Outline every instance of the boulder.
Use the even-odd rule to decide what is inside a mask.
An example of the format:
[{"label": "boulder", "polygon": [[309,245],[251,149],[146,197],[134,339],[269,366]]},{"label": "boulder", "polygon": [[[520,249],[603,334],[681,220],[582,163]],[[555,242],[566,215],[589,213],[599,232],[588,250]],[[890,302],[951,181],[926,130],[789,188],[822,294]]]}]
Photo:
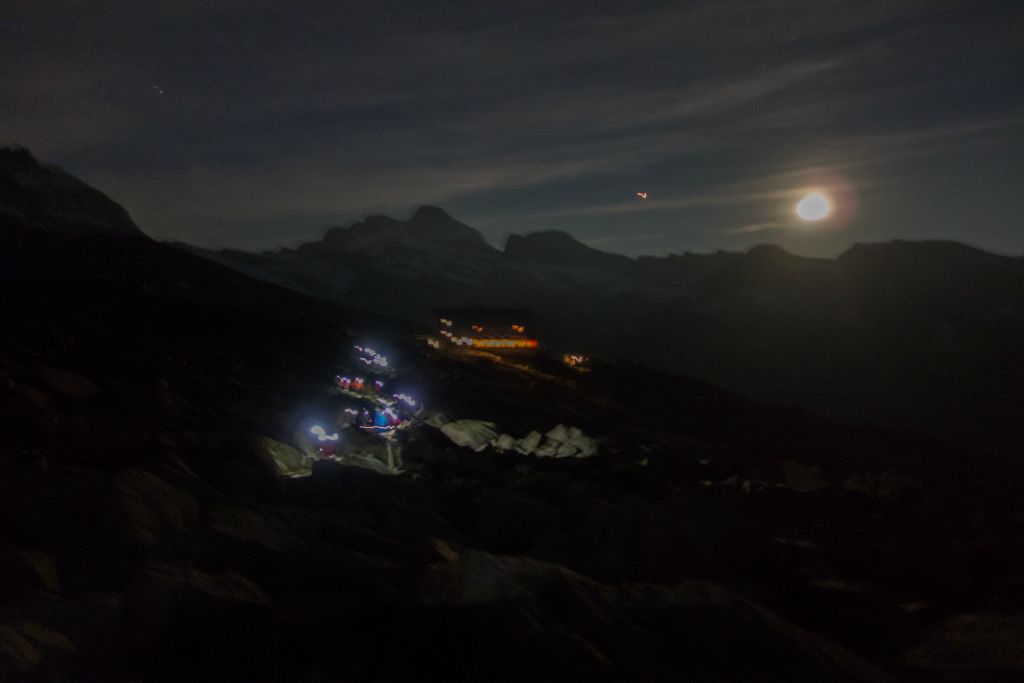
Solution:
[{"label": "boulder", "polygon": [[456,445],[470,448],[478,453],[488,447],[497,436],[496,424],[484,421],[463,419],[445,424],[441,427],[441,431]]},{"label": "boulder", "polygon": [[533,455],[540,457],[554,457],[557,453],[562,444],[558,442],[549,439],[540,446],[534,450]]},{"label": "boulder", "polygon": [[41,674],[54,674],[54,669],[66,663],[78,655],[78,651],[74,644],[63,634],[32,621],[16,621],[6,624],[0,624],[0,681],[16,680],[16,677],[30,675],[33,680],[44,680]]},{"label": "boulder", "polygon": [[542,436],[539,432],[533,431],[526,436],[516,442],[515,449],[520,453],[529,455],[534,453],[542,441]]},{"label": "boulder", "polygon": [[23,676],[33,671],[42,661],[42,655],[39,651],[20,631],[13,627],[0,625],[0,674],[5,680],[9,677]]},{"label": "boulder", "polygon": [[559,424],[547,433],[546,437],[550,440],[560,444],[567,443],[569,442],[570,438],[569,430],[563,425]]},{"label": "boulder", "polygon": [[597,439],[587,436],[580,430],[576,428],[572,428],[569,433],[569,442],[577,449],[578,453],[576,457],[584,458],[596,455],[598,451],[598,443]]},{"label": "boulder", "polygon": [[459,680],[500,680],[675,681],[684,680],[885,681],[882,672],[827,639],[811,634],[774,613],[716,585],[699,581],[687,581],[673,585],[600,583],[557,564],[520,557],[498,556],[441,542],[435,545],[436,557],[423,580],[424,606],[395,631],[395,647],[405,654],[391,677],[396,680],[416,679],[425,671],[452,671],[451,661],[459,661]]},{"label": "boulder", "polygon": [[289,445],[261,435],[254,437],[253,446],[261,460],[273,464],[281,475],[288,476],[299,474],[309,474],[312,459],[304,455],[296,449]]},{"label": "boulder", "polygon": [[117,475],[114,482],[118,508],[118,520],[123,531],[121,538],[124,544],[137,549],[150,547],[155,544],[163,533],[168,530],[183,531],[187,525],[196,521],[199,515],[199,505],[194,497],[172,486],[152,473],[142,470],[128,470]]},{"label": "boulder", "polygon": [[906,656],[905,663],[914,669],[931,671],[933,678],[964,680],[1024,680],[1024,616],[1017,614],[961,614],[947,620]]},{"label": "boulder", "polygon": [[90,379],[82,375],[67,371],[59,371],[43,365],[41,371],[42,378],[50,388],[67,395],[77,398],[89,398],[99,393],[99,387]]},{"label": "boulder", "polygon": [[805,493],[817,491],[827,487],[828,483],[821,475],[821,465],[808,465],[795,461],[785,460],[782,464],[786,485],[792,490]]},{"label": "boulder", "polygon": [[900,493],[910,488],[921,486],[918,482],[893,471],[886,471],[879,473],[865,472],[853,474],[843,482],[843,490],[859,493],[879,498],[886,498]]},{"label": "boulder", "polygon": [[434,428],[439,429],[449,422],[449,420],[443,413],[434,413],[424,420],[424,423]]},{"label": "boulder", "polygon": [[[43,657],[43,666],[60,665],[65,661],[89,662],[98,666],[114,666],[133,655],[130,645],[126,640],[123,596],[119,593],[90,592],[82,597],[70,598],[50,593],[33,592],[22,594],[0,622],[18,631]],[[78,676],[58,680],[82,680]],[[8,680],[0,673],[0,680]]]},{"label": "boulder", "polygon": [[501,434],[492,442],[492,447],[501,452],[505,452],[513,449],[516,445],[516,439],[510,435],[506,434]]},{"label": "boulder", "polygon": [[31,621],[26,621],[21,623],[19,630],[45,657],[47,661],[52,662],[56,660],[69,658],[77,654],[77,647],[63,634]]},{"label": "boulder", "polygon": [[239,667],[254,661],[271,649],[274,632],[270,600],[255,583],[235,573],[209,574],[195,569],[152,562],[144,568],[128,588],[127,599],[129,625],[136,650],[143,655],[163,658],[152,662],[156,666],[204,666],[208,674],[215,675],[227,668]]},{"label": "boulder", "polygon": [[542,457],[555,457],[560,458],[569,457],[584,458],[596,455],[597,451],[597,440],[587,436],[578,427],[568,427],[560,423],[546,434],[547,440],[544,445],[537,449],[535,454]]},{"label": "boulder", "polygon": [[2,541],[0,545],[0,593],[16,594],[25,590],[41,590],[53,593],[60,592],[60,580],[56,566],[49,556],[37,549],[21,549]]},{"label": "boulder", "polygon": [[571,443],[563,443],[556,452],[554,457],[558,458],[577,457],[578,451],[577,447]]},{"label": "boulder", "polygon": [[214,508],[209,515],[209,524],[215,531],[236,542],[253,544],[274,552],[283,550],[296,541],[287,526],[269,514],[243,508]]}]

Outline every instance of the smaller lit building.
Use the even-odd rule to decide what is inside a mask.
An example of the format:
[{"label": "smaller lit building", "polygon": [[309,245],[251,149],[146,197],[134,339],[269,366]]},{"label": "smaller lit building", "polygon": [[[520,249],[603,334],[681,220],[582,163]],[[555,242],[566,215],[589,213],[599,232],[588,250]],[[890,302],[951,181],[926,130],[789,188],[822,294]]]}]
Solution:
[{"label": "smaller lit building", "polygon": [[532,334],[532,318],[528,312],[519,310],[462,309],[460,310],[438,310],[436,316],[440,338],[449,345],[490,351],[526,351],[537,350],[539,346],[538,340]]},{"label": "smaller lit building", "polygon": [[585,372],[589,371],[590,361],[589,356],[578,354],[563,354],[562,359],[563,363],[574,369]]}]

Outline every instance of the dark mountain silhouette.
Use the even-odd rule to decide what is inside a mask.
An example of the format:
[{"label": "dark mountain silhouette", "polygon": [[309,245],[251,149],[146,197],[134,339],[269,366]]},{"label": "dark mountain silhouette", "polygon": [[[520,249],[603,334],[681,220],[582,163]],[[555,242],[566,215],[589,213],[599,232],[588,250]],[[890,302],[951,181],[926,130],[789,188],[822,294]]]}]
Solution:
[{"label": "dark mountain silhouette", "polygon": [[699,281],[727,264],[742,258],[743,254],[735,252],[719,251],[713,254],[703,254],[687,253],[680,255],[670,255],[662,257],[644,256],[637,257],[637,272],[642,274],[643,280],[654,287],[668,291],[688,291]]},{"label": "dark mountain silhouette", "polygon": [[[999,440],[1014,437],[1013,425],[1024,419],[1024,368],[1013,359],[1024,344],[1024,268],[1020,259],[998,256],[952,242],[896,242],[855,246],[835,259],[804,258],[767,244],[739,253],[630,258],[593,249],[558,231],[509,237],[504,253],[486,245],[479,234],[436,209],[421,209],[408,223],[378,216],[346,229],[332,228],[322,241],[275,253],[201,252],[205,256],[249,274],[313,295],[430,324],[434,308],[476,306],[531,309],[553,350],[617,355],[655,367],[695,376],[776,405],[794,405],[846,421],[930,433]],[[438,227],[434,233],[422,227],[426,211]]]},{"label": "dark mountain silhouette", "polygon": [[73,234],[107,234],[143,236],[126,211],[104,194],[80,181],[58,167],[39,164],[29,151],[21,148],[0,148],[0,215],[8,226]]},{"label": "dark mountain silhouette", "polygon": [[[511,364],[485,354],[433,352],[412,344],[407,323],[352,310],[260,281],[130,231],[114,234],[69,230],[63,213],[0,219],[0,511],[0,677],[5,681],[76,680],[440,680],[739,681],[764,680],[1013,679],[1020,593],[1019,464],[970,447],[844,426],[792,410],[767,407],[702,382],[607,358],[583,374],[546,359]],[[308,466],[308,419],[326,420],[341,407],[326,388],[353,344],[369,338],[387,345],[400,376],[436,414],[493,421],[515,434],[569,423],[600,440],[600,454],[588,459],[556,459],[457,447],[440,431],[421,423],[401,446],[407,471],[395,477],[325,459]],[[420,219],[394,227],[393,251],[446,259],[423,246],[448,237],[450,252],[502,257],[442,215],[427,210]],[[494,270],[537,286],[530,296],[577,296],[587,277],[612,301],[623,279],[565,265]],[[756,258],[713,256],[722,287],[747,292],[753,272],[787,266],[791,256],[761,249]],[[350,271],[358,288],[361,277],[389,277],[408,287],[400,261],[372,271],[347,247],[313,274]],[[82,189],[60,177],[36,190],[69,207]],[[465,270],[484,290],[504,291],[494,272]],[[275,268],[314,261],[293,251],[275,255]],[[445,291],[449,280],[419,271],[413,280]],[[375,231],[367,235],[334,237],[370,251]],[[343,429],[347,448],[375,448]],[[80,207],[75,220],[94,225],[96,216]],[[264,256],[236,254],[261,269]]]},{"label": "dark mountain silhouette", "polygon": [[494,251],[477,231],[457,221],[439,208],[425,206],[419,208],[408,222],[400,222],[386,216],[372,216],[361,222],[346,228],[330,228],[320,243],[305,244],[297,250],[301,253],[319,257],[350,253],[357,253],[375,256],[383,256],[397,243],[409,248],[417,247],[426,248],[440,246],[445,248],[462,249],[486,253]]},{"label": "dark mountain silhouette", "polygon": [[627,257],[600,251],[582,244],[567,233],[558,231],[537,232],[524,236],[510,234],[505,247],[505,257],[513,261],[529,264],[576,268],[584,268],[611,273],[630,274],[634,271],[634,261]]}]

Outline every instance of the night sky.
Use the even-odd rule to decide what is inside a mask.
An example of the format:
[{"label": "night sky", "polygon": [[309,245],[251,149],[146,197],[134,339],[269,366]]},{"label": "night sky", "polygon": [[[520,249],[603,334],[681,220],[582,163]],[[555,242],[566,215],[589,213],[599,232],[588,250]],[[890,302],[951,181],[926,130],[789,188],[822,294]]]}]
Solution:
[{"label": "night sky", "polygon": [[[769,241],[801,254],[835,255],[854,242],[948,237],[1003,253],[1024,254],[1024,2],[721,0],[691,3],[413,2],[57,2],[17,0],[0,4],[0,144],[25,144],[41,159],[63,166],[124,204],[150,236],[205,245],[256,248],[295,244],[373,212],[407,217],[418,204],[438,204],[500,245],[508,233],[562,228],[595,247],[631,254],[738,249]],[[800,223],[792,207],[807,190],[821,189],[835,201],[835,214],[820,223]]]}]

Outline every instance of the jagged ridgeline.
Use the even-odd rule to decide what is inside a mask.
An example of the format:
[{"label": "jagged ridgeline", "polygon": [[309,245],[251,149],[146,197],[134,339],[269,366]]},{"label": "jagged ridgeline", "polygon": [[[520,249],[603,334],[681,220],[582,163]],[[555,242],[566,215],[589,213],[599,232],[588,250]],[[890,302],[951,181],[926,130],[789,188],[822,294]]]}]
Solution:
[{"label": "jagged ridgeline", "polygon": [[617,355],[649,366],[695,376],[769,403],[798,406],[847,422],[882,425],[903,430],[997,441],[1006,438],[1008,427],[1024,418],[1024,367],[1015,359],[1024,342],[1024,259],[999,256],[953,242],[897,242],[857,245],[834,259],[798,257],[772,245],[757,246],[745,253],[725,252],[632,258],[593,249],[561,231],[509,236],[504,251],[490,246],[480,233],[437,208],[423,206],[407,221],[377,215],[345,228],[330,228],[322,240],[274,252],[194,251],[239,271],[314,296],[431,325],[435,309],[476,307],[531,310],[549,348],[557,352]]}]

